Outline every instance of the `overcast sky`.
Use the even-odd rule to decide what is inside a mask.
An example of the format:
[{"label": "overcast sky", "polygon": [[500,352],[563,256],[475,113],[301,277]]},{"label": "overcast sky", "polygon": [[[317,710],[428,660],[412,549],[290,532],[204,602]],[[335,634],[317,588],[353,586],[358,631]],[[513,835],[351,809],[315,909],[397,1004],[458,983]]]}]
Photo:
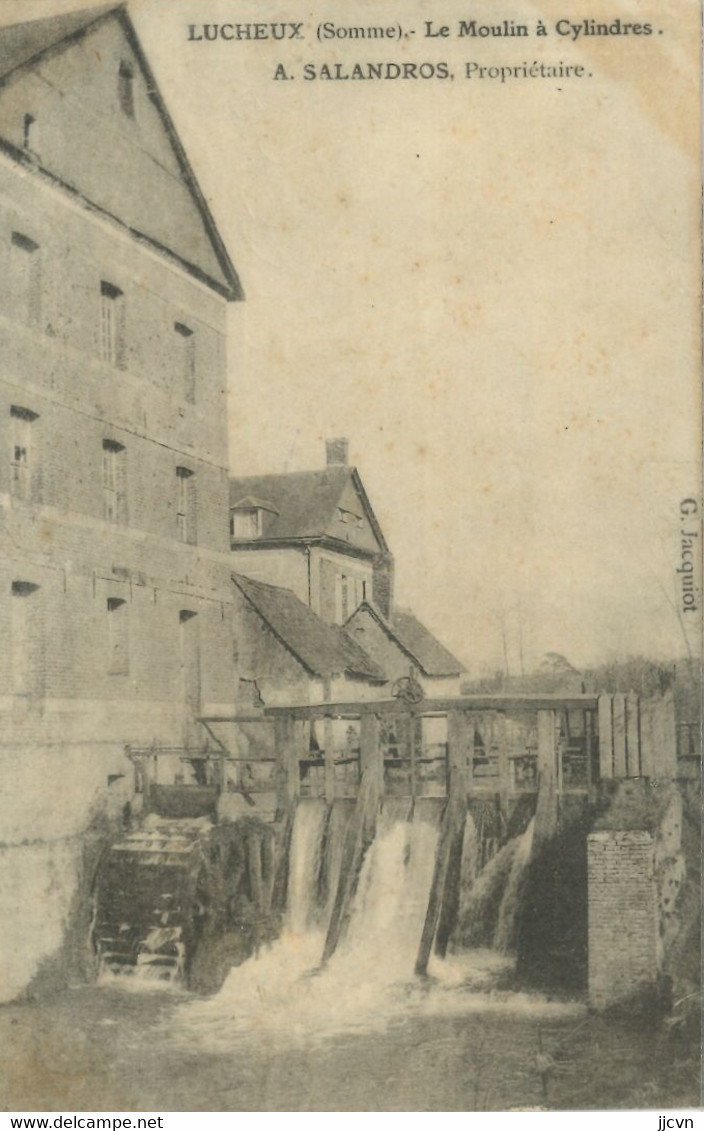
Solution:
[{"label": "overcast sky", "polygon": [[[577,666],[619,654],[670,656],[684,653],[678,590],[680,500],[698,493],[698,152],[696,58],[698,5],[691,0],[656,5],[662,36],[535,40],[425,40],[423,19],[455,27],[458,17],[498,20],[496,0],[467,5],[349,0],[285,5],[264,0],[141,0],[129,9],[248,296],[232,313],[230,355],[232,466],[237,475],[322,467],[325,437],[345,435],[397,561],[397,602],[413,608],[474,671],[501,664],[505,636],[512,670],[519,665],[519,635],[527,667],[548,650],[564,653]],[[455,81],[303,81],[302,63],[368,60],[449,61]],[[303,19],[308,37],[303,43],[187,43],[187,23]],[[521,64],[535,59],[584,65],[594,76],[580,80],[465,80],[465,61]],[[401,24],[418,32],[400,44],[318,43],[312,36],[319,20],[348,24]],[[570,8],[545,0],[538,7],[509,3],[502,15],[533,25],[540,14],[549,26]],[[606,15],[630,20],[641,6],[618,0]],[[293,82],[272,81],[278,61],[297,75]],[[575,24],[600,8],[572,3]],[[48,4],[23,2],[23,11],[42,15]]]}]

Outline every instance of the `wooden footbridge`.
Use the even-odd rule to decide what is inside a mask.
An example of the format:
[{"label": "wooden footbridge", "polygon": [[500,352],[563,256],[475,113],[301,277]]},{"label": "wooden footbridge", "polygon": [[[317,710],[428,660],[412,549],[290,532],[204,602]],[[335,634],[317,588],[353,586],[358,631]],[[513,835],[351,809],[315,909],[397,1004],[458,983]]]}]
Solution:
[{"label": "wooden footbridge", "polygon": [[[533,695],[493,696],[477,695],[446,699],[396,699],[267,707],[259,714],[201,717],[212,742],[207,756],[229,768],[214,775],[232,790],[246,792],[256,803],[257,795],[275,793],[280,808],[303,796],[335,799],[356,797],[364,774],[374,779],[379,796],[449,797],[451,782],[466,795],[494,793],[506,798],[546,790],[559,794],[594,792],[597,782],[610,779],[675,777],[679,774],[673,700],[670,695],[648,701],[633,693],[559,696]],[[234,753],[233,731],[246,732],[247,753]]]}]

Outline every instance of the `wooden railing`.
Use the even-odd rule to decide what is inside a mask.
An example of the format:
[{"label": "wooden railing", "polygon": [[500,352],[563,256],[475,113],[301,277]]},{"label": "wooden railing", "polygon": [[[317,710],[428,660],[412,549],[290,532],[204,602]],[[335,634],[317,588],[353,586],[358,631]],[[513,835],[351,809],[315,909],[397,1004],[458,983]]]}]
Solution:
[{"label": "wooden railing", "polygon": [[[683,766],[678,763],[673,701],[669,695],[647,701],[636,695],[583,695],[563,696],[473,696],[409,703],[391,700],[267,708],[264,714],[275,723],[275,743],[286,796],[317,796],[329,800],[356,795],[364,768],[374,764],[386,795],[447,796],[450,767],[454,764],[468,793],[498,793],[507,796],[537,792],[540,782],[550,781],[555,794],[590,793],[598,779],[677,776]],[[442,719],[447,731],[443,741],[424,742],[424,721]],[[336,741],[335,726],[347,728],[345,742]],[[322,727],[323,741],[312,740]]]},{"label": "wooden railing", "polygon": [[[525,793],[537,793],[543,783],[555,794],[589,794],[600,779],[692,777],[700,768],[694,726],[676,728],[672,696],[647,700],[631,695],[471,696],[408,702],[399,699],[269,707],[250,715],[206,716],[199,719],[208,736],[205,748],[198,750],[151,748],[130,751],[147,793],[152,784],[179,785],[178,779],[161,777],[158,763],[176,759],[186,767],[201,766],[192,784],[242,793],[254,806],[257,794],[275,795],[279,809],[300,797],[356,799],[365,770],[372,771],[383,795],[412,797],[449,796],[450,765],[466,794],[497,794],[506,799]],[[249,731],[249,753],[240,753],[237,738]],[[250,738],[266,733],[266,743]]]}]

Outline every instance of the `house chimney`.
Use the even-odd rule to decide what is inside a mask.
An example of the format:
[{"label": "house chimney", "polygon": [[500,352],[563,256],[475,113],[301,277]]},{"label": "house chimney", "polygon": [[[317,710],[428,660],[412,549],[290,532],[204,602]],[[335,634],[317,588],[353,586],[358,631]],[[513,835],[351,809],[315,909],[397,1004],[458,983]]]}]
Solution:
[{"label": "house chimney", "polygon": [[348,438],[334,438],[326,440],[326,463],[328,467],[333,466],[347,466],[348,462]]}]

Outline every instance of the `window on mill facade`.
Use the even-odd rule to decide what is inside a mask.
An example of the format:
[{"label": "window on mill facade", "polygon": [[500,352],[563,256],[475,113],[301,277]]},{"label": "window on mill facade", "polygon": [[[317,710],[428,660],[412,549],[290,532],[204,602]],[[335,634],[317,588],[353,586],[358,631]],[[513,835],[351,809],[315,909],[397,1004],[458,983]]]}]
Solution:
[{"label": "window on mill facade", "polygon": [[14,297],[14,306],[19,320],[27,325],[36,326],[40,325],[42,292],[41,283],[41,253],[39,245],[25,234],[15,231],[11,237],[11,256],[10,267],[11,291]]},{"label": "window on mill facade", "polygon": [[37,680],[40,651],[37,633],[36,605],[39,586],[31,581],[15,580],[11,584],[11,599],[10,646],[12,662],[12,690],[15,695],[30,695],[37,691]]},{"label": "window on mill facade", "polygon": [[176,335],[179,358],[178,364],[183,388],[183,396],[188,403],[195,403],[196,385],[196,337],[193,330],[182,322],[174,322],[174,330]]},{"label": "window on mill facade", "polygon": [[107,669],[109,674],[127,674],[129,669],[129,658],[128,619],[129,611],[127,601],[121,598],[112,597],[107,599],[106,607],[108,635],[107,648]]},{"label": "window on mill facade", "polygon": [[102,469],[103,511],[106,521],[114,523],[125,523],[127,518],[126,477],[126,455],[124,445],[111,439],[104,439],[102,446]]},{"label": "window on mill facade", "polygon": [[32,496],[34,455],[33,450],[33,424],[38,418],[38,414],[27,408],[13,404],[10,409],[11,439],[11,486],[13,497],[29,502]]},{"label": "window on mill facade", "polygon": [[124,364],[125,342],[125,325],[124,294],[116,285],[104,280],[100,283],[100,358],[106,363],[122,368]]},{"label": "window on mill facade", "polygon": [[192,469],[180,466],[176,468],[177,493],[176,534],[179,541],[186,543],[195,544],[197,540],[196,487],[196,478]]}]

